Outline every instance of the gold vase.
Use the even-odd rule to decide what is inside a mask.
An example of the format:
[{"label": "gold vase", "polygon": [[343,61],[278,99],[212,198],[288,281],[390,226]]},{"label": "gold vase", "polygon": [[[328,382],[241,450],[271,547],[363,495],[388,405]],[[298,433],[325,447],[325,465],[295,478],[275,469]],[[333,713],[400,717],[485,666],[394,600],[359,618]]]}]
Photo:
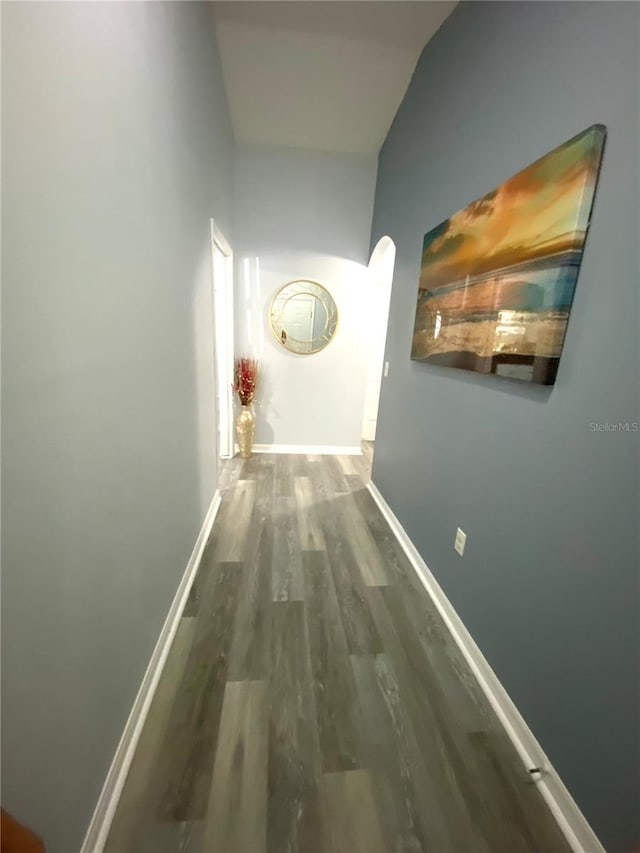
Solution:
[{"label": "gold vase", "polygon": [[236,431],[240,457],[245,459],[250,457],[255,434],[255,420],[254,415],[249,406],[243,405],[236,421]]}]

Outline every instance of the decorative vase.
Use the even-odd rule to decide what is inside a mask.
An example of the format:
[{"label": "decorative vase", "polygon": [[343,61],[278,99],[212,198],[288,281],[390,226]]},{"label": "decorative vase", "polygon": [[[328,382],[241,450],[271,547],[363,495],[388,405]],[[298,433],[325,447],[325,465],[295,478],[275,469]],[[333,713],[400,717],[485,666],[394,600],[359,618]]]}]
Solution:
[{"label": "decorative vase", "polygon": [[250,457],[255,434],[255,417],[249,405],[242,405],[241,411],[236,420],[236,431],[240,457],[245,459]]}]

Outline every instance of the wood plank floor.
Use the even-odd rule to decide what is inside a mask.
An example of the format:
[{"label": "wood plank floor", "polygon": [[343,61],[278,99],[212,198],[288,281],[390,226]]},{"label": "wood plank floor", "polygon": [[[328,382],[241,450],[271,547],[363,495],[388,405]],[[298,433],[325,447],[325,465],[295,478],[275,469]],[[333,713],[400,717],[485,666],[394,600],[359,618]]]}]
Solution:
[{"label": "wood plank floor", "polygon": [[106,844],[106,853],[406,853],[569,853],[569,847],[502,730],[438,614],[365,487],[370,471],[371,444],[361,457],[256,455],[248,460],[233,459],[223,467],[222,504],[141,737]]}]

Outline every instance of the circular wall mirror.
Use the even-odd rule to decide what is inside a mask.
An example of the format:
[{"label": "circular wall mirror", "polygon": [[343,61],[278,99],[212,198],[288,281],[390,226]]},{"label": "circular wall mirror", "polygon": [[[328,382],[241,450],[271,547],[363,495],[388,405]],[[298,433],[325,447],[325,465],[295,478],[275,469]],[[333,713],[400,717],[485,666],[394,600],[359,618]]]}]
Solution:
[{"label": "circular wall mirror", "polygon": [[337,307],[330,293],[320,284],[307,280],[296,280],[286,284],[274,295],[270,310],[270,324],[276,340],[285,348],[291,352],[299,354],[310,354],[320,351],[330,342],[336,331],[338,319]]}]

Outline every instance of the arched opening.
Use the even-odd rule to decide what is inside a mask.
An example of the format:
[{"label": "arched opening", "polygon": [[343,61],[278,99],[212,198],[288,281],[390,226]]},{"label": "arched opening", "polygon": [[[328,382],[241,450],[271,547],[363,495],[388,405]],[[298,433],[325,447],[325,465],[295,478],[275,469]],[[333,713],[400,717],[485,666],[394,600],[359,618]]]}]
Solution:
[{"label": "arched opening", "polygon": [[362,432],[362,440],[371,442],[375,440],[383,374],[388,320],[396,252],[395,242],[388,236],[383,236],[374,247],[368,266],[368,305],[370,309],[367,313],[369,355]]}]

